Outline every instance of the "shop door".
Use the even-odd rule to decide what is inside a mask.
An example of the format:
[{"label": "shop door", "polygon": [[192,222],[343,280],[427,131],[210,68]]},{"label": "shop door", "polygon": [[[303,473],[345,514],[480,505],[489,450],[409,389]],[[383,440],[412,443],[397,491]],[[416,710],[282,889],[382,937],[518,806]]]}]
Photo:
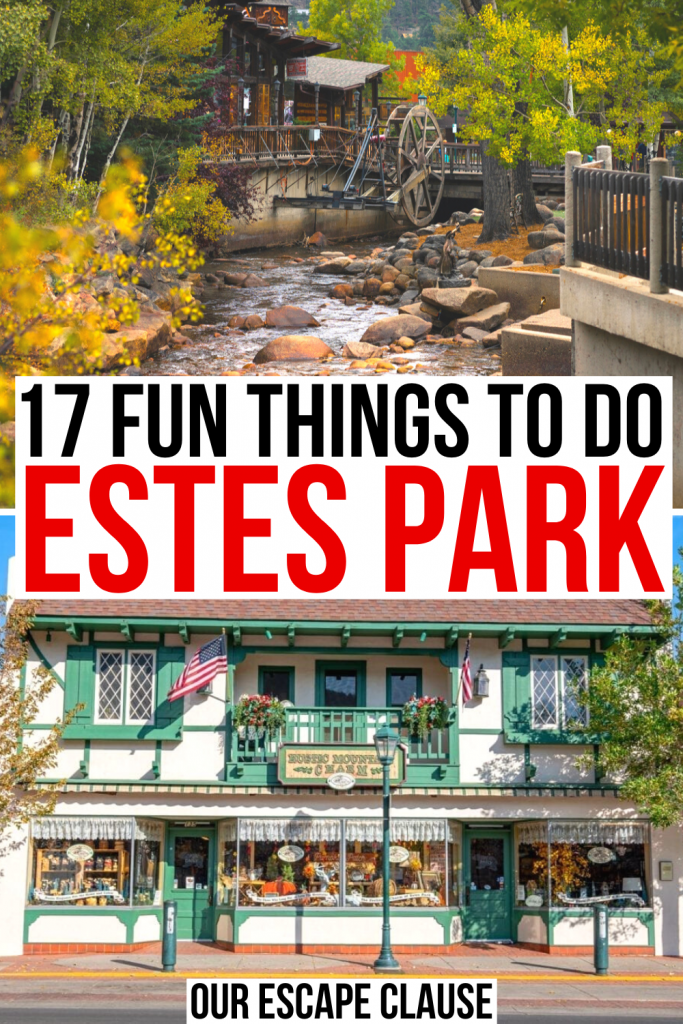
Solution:
[{"label": "shop door", "polygon": [[499,941],[512,939],[512,907],[511,903],[512,887],[511,840],[509,832],[501,830],[465,832],[465,893],[466,907],[464,917],[465,939]]},{"label": "shop door", "polygon": [[214,912],[213,907],[215,860],[215,830],[210,828],[177,828],[169,830],[164,893],[165,898],[177,901],[177,936],[179,940],[198,939],[210,940],[214,938]]}]

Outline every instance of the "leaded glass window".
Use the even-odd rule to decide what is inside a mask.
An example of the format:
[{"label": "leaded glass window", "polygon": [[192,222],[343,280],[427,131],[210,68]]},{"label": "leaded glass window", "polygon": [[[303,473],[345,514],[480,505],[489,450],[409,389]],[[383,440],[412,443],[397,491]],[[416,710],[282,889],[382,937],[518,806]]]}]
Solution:
[{"label": "leaded glass window", "polygon": [[582,657],[571,656],[562,658],[563,695],[564,699],[564,716],[565,724],[571,723],[583,726],[588,725],[588,709],[580,703],[580,696],[587,688],[587,672],[586,659]]},{"label": "leaded glass window", "polygon": [[557,676],[557,663],[554,657],[543,656],[532,658],[532,723],[534,728],[539,729],[555,728],[558,724],[558,699]]},{"label": "leaded glass window", "polygon": [[155,655],[153,651],[99,650],[97,663],[96,722],[100,724],[132,724],[150,723],[154,720],[155,698],[155,678],[156,674]]}]

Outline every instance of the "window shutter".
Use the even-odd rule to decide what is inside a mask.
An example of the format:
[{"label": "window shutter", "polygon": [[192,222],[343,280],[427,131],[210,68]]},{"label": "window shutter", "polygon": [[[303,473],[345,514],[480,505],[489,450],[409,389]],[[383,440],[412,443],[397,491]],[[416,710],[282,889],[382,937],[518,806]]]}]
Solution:
[{"label": "window shutter", "polygon": [[66,663],[64,708],[65,712],[70,711],[79,704],[85,705],[77,711],[72,721],[71,725],[86,725],[92,723],[94,715],[95,687],[95,648],[91,645],[80,646],[70,645],[67,649]]},{"label": "window shutter", "polygon": [[532,732],[531,725],[530,655],[525,652],[503,652],[502,661],[503,703],[504,732],[506,741],[510,743],[526,743],[530,741]]},{"label": "window shutter", "polygon": [[184,697],[170,703],[167,698],[169,692],[185,667],[185,648],[175,647],[159,647],[157,651],[157,698],[155,722],[156,729],[163,729],[180,739],[184,707]]}]

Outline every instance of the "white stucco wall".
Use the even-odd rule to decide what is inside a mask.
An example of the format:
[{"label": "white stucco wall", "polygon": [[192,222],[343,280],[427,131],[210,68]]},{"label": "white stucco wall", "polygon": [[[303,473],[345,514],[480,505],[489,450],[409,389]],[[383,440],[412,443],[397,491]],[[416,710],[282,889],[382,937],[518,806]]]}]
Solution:
[{"label": "white stucco wall", "polygon": [[124,921],[112,914],[99,914],[95,912],[91,914],[65,915],[50,912],[30,923],[28,930],[28,943],[86,944],[91,943],[126,943],[126,926]]},{"label": "white stucco wall", "polygon": [[133,933],[133,940],[135,943],[155,941],[161,939],[161,923],[156,915],[149,914],[138,917],[134,924]]},{"label": "white stucco wall", "polygon": [[546,921],[541,916],[526,914],[521,917],[518,923],[518,941],[540,945],[546,945],[548,940]]},{"label": "white stucco wall", "polygon": [[17,829],[12,829],[7,832],[0,845],[0,907],[2,908],[0,934],[0,956],[16,956],[22,954],[24,912],[28,884],[27,873],[29,852],[28,847],[28,825]]},{"label": "white stucco wall", "polygon": [[[337,917],[332,914],[318,917],[282,917],[258,914],[249,918],[239,926],[238,939],[239,945],[258,944],[364,945],[379,946],[381,942],[381,918],[375,916],[361,922],[358,917]],[[444,933],[442,924],[434,918],[418,916],[407,918],[393,915],[391,925],[392,945],[423,945],[444,946]]]}]

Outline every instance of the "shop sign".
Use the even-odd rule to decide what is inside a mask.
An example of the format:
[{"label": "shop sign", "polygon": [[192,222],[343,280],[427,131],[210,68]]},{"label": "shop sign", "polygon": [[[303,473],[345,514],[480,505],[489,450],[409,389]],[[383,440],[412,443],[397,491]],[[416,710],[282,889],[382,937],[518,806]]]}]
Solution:
[{"label": "shop sign", "polygon": [[294,863],[302,859],[304,855],[304,850],[300,847],[296,845],[285,845],[279,849],[277,855],[280,860],[286,863]]},{"label": "shop sign", "polygon": [[342,791],[351,789],[354,785],[356,781],[355,776],[349,773],[343,772],[337,772],[330,776],[327,781],[328,785],[335,790]]},{"label": "shop sign", "polygon": [[286,79],[297,78],[307,79],[307,58],[291,58],[286,61]]},{"label": "shop sign", "polygon": [[94,853],[93,848],[85,844],[76,844],[71,846],[67,849],[66,854],[68,859],[78,863],[85,863],[93,857]]},{"label": "shop sign", "polygon": [[543,896],[539,894],[532,894],[526,897],[525,903],[528,907],[539,908],[543,906],[544,900]]},{"label": "shop sign", "polygon": [[[333,744],[328,745],[283,744],[280,748],[278,763],[278,779],[284,785],[304,785],[327,786],[331,777],[339,773],[353,775],[357,785],[382,786],[382,767],[377,758],[374,745]],[[405,754],[399,747],[389,773],[391,783],[397,784],[403,781],[405,774]]]},{"label": "shop sign", "polygon": [[403,864],[410,858],[410,851],[402,846],[391,846],[389,852],[389,859],[391,863],[398,864]]}]

